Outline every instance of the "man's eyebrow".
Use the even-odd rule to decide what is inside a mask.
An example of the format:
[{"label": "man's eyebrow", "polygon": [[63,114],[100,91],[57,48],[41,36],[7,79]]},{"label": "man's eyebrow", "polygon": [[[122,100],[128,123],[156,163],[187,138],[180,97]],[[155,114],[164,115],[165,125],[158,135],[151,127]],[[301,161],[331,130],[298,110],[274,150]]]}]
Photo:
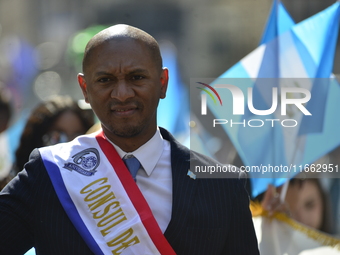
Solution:
[{"label": "man's eyebrow", "polygon": [[140,69],[135,69],[130,72],[129,73],[129,74],[142,73],[149,73],[147,69],[138,68]]},{"label": "man's eyebrow", "polygon": [[99,71],[95,73],[96,76],[109,75],[113,75],[111,73],[103,71]]},{"label": "man's eyebrow", "polygon": [[[141,73],[147,74],[150,72],[146,69],[140,68],[132,70],[127,74],[131,75]],[[95,73],[95,76],[99,76],[106,75],[110,76],[115,75],[109,72],[103,71],[99,71]]]}]

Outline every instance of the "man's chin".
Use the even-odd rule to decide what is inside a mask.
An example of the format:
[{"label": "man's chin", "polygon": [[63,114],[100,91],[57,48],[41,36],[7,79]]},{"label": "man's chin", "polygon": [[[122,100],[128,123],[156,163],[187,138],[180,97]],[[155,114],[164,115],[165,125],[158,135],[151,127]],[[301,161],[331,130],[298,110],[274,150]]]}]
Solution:
[{"label": "man's chin", "polygon": [[112,132],[117,136],[119,137],[126,138],[130,138],[135,137],[141,133],[141,131],[140,127],[126,127],[123,129],[113,128]]}]

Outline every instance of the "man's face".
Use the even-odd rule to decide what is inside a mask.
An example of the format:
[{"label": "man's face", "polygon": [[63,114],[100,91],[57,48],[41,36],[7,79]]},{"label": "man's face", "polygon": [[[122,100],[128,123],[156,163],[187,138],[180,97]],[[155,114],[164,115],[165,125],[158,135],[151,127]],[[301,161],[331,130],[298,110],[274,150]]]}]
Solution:
[{"label": "man's face", "polygon": [[101,46],[94,48],[88,57],[84,71],[84,75],[79,75],[78,80],[83,92],[86,101],[91,104],[93,110],[102,123],[103,129],[106,135],[113,141],[118,137],[131,137],[152,136],[156,129],[156,112],[158,104],[160,98],[164,98],[167,89],[168,75],[167,69],[161,69],[157,66],[148,48],[143,44],[130,39],[104,42]]}]

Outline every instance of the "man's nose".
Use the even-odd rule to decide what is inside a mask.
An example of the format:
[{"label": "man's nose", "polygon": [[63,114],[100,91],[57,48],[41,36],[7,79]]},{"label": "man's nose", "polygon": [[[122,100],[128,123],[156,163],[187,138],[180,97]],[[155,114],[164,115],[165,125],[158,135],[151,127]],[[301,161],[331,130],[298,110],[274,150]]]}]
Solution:
[{"label": "man's nose", "polygon": [[126,81],[125,80],[121,80],[117,82],[116,87],[115,85],[111,93],[111,97],[123,102],[129,98],[134,97],[135,93],[133,89],[130,84]]}]

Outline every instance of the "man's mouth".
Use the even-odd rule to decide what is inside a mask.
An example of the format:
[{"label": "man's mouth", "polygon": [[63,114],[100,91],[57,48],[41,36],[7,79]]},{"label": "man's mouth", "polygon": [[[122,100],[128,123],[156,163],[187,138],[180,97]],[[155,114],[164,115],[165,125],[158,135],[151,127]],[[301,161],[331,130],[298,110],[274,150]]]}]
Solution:
[{"label": "man's mouth", "polygon": [[133,110],[135,109],[130,108],[132,109],[125,109],[127,110],[123,109],[118,109],[114,111],[118,112],[123,112]]},{"label": "man's mouth", "polygon": [[133,115],[138,109],[138,107],[134,106],[128,106],[126,107],[116,107],[111,110],[117,115],[120,116],[126,116]]}]

